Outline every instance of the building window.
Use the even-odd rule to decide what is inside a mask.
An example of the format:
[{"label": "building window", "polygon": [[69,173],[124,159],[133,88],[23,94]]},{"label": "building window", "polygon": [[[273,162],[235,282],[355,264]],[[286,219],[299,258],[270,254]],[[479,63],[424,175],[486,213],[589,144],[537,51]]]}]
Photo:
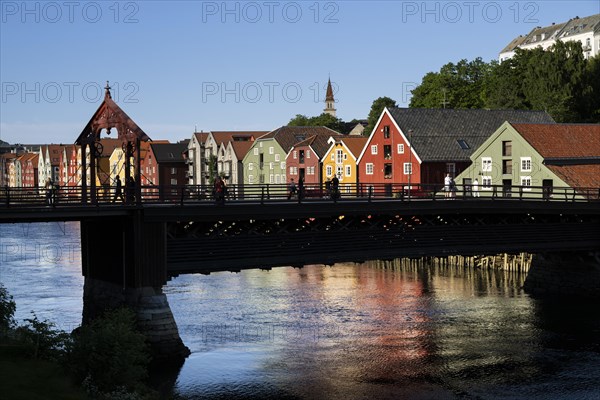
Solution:
[{"label": "building window", "polygon": [[258,155],[259,154],[259,150],[256,146],[253,151],[254,153],[254,155]]},{"label": "building window", "polygon": [[390,145],[384,145],[384,159],[390,160],[392,157],[392,146]]},{"label": "building window", "polygon": [[345,173],[346,177],[351,177],[351,166],[349,165],[346,166],[346,171]]},{"label": "building window", "polygon": [[341,178],[343,174],[343,166],[337,166],[336,169],[336,174],[338,178]]},{"label": "building window", "polygon": [[404,154],[404,144],[398,144],[397,147],[397,153],[400,154]]},{"label": "building window", "polygon": [[248,169],[249,171],[253,170],[254,165],[252,164],[254,163],[248,163]]},{"label": "building window", "polygon": [[492,177],[490,176],[482,176],[482,190],[492,190]]},{"label": "building window", "polygon": [[311,152],[310,150],[306,150],[306,158],[308,159],[312,158],[309,156],[311,156]]},{"label": "building window", "polygon": [[522,157],[520,158],[521,164],[521,172],[531,172],[532,169],[531,164],[531,157]]},{"label": "building window", "polygon": [[377,145],[372,145],[371,147],[371,151],[372,155],[377,155],[378,153]]},{"label": "building window", "polygon": [[314,167],[308,167],[307,170],[307,175],[314,175]]},{"label": "building window", "polygon": [[384,178],[387,179],[391,179],[392,177],[392,164],[390,163],[385,163],[384,166]]},{"label": "building window", "polygon": [[293,159],[297,159],[297,152],[295,149],[293,152]]},{"label": "building window", "polygon": [[269,154],[272,154],[270,155],[274,154],[274,147],[270,146],[272,147],[269,147]]},{"label": "building window", "polygon": [[171,174],[173,175],[177,173],[177,169],[175,168],[171,168]]},{"label": "building window", "polygon": [[275,162],[280,162],[280,154],[275,154]]},{"label": "building window", "polygon": [[326,176],[329,177],[333,174],[333,170],[331,165],[327,165],[326,170]]},{"label": "building window", "polygon": [[492,170],[492,158],[490,157],[483,157],[481,158],[482,166],[482,172],[491,172]]},{"label": "building window", "polygon": [[512,174],[512,160],[503,160],[502,163],[502,173],[508,175],[508,174]]},{"label": "building window", "polygon": [[299,162],[300,164],[304,164],[305,162],[305,152],[304,150],[300,150],[299,153]]},{"label": "building window", "polygon": [[412,175],[412,163],[404,163],[404,168],[403,166],[404,174],[405,175]]},{"label": "building window", "polygon": [[254,182],[254,177],[253,175],[249,175],[248,178],[248,180],[249,184],[253,184]]},{"label": "building window", "polygon": [[269,176],[269,183],[272,184],[274,183],[274,176],[275,175],[271,174]]},{"label": "building window", "polygon": [[384,126],[383,130],[384,136],[385,139],[389,139],[390,137],[390,127],[388,126]]},{"label": "building window", "polygon": [[275,176],[275,184],[279,184],[280,182],[280,176],[281,175],[277,174]]},{"label": "building window", "polygon": [[523,191],[531,191],[531,177],[529,176],[522,176],[520,177],[521,183],[522,188],[523,186]]},{"label": "building window", "polygon": [[269,163],[269,168],[270,170],[274,170],[274,163],[272,162]]},{"label": "building window", "polygon": [[512,156],[512,142],[510,141],[503,141],[502,144],[502,156],[503,156],[507,157]]},{"label": "building window", "polygon": [[285,162],[281,162],[280,165],[280,169],[284,171],[285,171],[286,167],[286,166]]},{"label": "building window", "polygon": [[367,163],[366,166],[366,174],[369,175],[373,175],[374,171],[374,164],[372,163]]},{"label": "building window", "polygon": [[171,185],[177,185],[177,179],[171,179]]},{"label": "building window", "polygon": [[337,151],[336,149],[336,163],[339,164],[343,163],[344,158],[343,157],[343,151],[338,149]]},{"label": "building window", "polygon": [[446,172],[450,174],[450,176],[454,177],[455,175],[456,170],[455,163],[446,163]]}]

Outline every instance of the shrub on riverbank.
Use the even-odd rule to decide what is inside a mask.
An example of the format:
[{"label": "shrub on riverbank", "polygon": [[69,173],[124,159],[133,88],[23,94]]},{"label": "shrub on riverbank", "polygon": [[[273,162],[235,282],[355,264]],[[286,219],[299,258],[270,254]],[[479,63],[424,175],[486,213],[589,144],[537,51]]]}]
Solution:
[{"label": "shrub on riverbank", "polygon": [[150,359],[149,350],[143,335],[135,329],[135,314],[129,309],[122,308],[108,312],[88,325],[81,327],[75,336],[71,347],[69,351],[68,364],[75,377],[80,382],[86,381],[89,386],[97,388],[101,392],[108,392],[118,389],[125,388],[131,390],[139,389],[147,375],[147,370]]},{"label": "shrub on riverbank", "polygon": [[[149,399],[158,398],[157,393],[145,386],[144,381],[147,377],[150,354],[145,338],[136,328],[134,312],[125,308],[110,311],[90,324],[80,328],[72,335],[54,328],[54,324],[47,321],[40,321],[35,314],[18,327],[14,320],[16,305],[6,289],[0,283],[0,339],[0,376],[7,377],[0,396],[13,399],[37,399],[50,398],[81,399],[86,398],[83,389],[93,399],[128,400]],[[73,384],[73,380],[82,387],[76,388]],[[65,370],[69,371],[71,375],[64,375]]]}]

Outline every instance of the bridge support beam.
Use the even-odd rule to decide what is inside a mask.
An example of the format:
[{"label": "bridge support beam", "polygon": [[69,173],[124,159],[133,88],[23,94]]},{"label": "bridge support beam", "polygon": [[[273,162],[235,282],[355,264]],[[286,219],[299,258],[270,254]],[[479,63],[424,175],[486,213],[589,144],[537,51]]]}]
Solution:
[{"label": "bridge support beam", "polygon": [[167,281],[166,258],[166,233],[164,223],[143,223],[139,214],[129,218],[90,220],[81,222],[81,243],[83,274],[85,278],[84,293],[83,324],[87,323],[99,316],[106,310],[126,306],[132,309],[136,314],[139,329],[147,336],[155,361],[181,363],[189,354],[189,350],[183,343],[166,297],[161,288]]},{"label": "bridge support beam", "polygon": [[524,286],[525,292],[538,296],[559,296],[578,297],[594,299],[600,299],[600,252],[591,252],[587,253],[581,252],[540,253],[534,256]]}]

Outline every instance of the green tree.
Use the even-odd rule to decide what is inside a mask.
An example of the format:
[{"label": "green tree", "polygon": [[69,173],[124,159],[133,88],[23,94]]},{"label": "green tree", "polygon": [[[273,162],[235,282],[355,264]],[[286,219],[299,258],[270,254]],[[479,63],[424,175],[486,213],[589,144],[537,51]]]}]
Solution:
[{"label": "green tree", "polygon": [[580,42],[558,42],[545,51],[540,48],[532,50],[525,67],[526,71],[523,80],[523,93],[531,105],[531,109],[547,111],[557,122],[577,122],[586,119],[585,110],[588,106],[586,102],[589,98],[589,90],[586,86],[586,62]]},{"label": "green tree", "polygon": [[368,124],[364,131],[364,135],[369,135],[374,128],[381,114],[385,108],[397,107],[396,101],[389,97],[380,97],[373,101],[367,120]]},{"label": "green tree", "polygon": [[6,336],[8,334],[9,330],[13,328],[15,324],[14,318],[14,314],[16,310],[16,305],[12,297],[4,286],[0,284],[0,337]]},{"label": "green tree", "polygon": [[293,118],[289,121],[288,126],[324,126],[334,130],[338,132],[342,131],[344,122],[340,119],[335,117],[330,114],[326,113],[322,113],[321,115],[309,118],[304,115],[298,114]]},{"label": "green tree", "polygon": [[460,60],[457,64],[451,63],[446,64],[437,72],[430,72],[425,75],[421,84],[412,91],[410,107],[437,108],[484,108],[484,99],[482,95],[486,80],[497,63],[486,63],[480,57],[472,61]]}]

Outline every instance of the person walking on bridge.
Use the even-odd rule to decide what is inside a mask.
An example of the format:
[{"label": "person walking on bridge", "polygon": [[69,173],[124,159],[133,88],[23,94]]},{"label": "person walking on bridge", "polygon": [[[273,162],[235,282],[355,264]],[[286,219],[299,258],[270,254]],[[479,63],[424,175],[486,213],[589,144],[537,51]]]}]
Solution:
[{"label": "person walking on bridge", "polygon": [[117,175],[115,182],[115,192],[114,197],[112,202],[115,203],[120,197],[120,201],[123,202],[124,200],[123,194],[122,191],[122,183],[120,179],[120,176]]}]

